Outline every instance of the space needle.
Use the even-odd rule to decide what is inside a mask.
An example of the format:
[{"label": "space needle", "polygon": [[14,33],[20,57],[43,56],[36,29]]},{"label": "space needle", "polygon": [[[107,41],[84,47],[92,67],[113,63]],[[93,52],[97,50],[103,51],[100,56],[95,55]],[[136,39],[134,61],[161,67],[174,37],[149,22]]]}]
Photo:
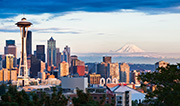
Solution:
[{"label": "space needle", "polygon": [[24,86],[29,85],[29,78],[28,74],[27,59],[26,46],[26,42],[28,29],[32,24],[32,23],[27,21],[26,18],[22,18],[21,21],[20,21],[16,23],[17,27],[21,28],[20,29],[20,33],[22,41],[21,54],[20,62],[19,67],[18,77],[17,86],[21,86],[20,85]]}]

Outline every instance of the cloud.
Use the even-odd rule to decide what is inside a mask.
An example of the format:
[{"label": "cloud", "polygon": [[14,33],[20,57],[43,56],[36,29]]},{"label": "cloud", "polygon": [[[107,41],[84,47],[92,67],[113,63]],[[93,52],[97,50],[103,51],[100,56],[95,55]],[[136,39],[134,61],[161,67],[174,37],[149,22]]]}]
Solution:
[{"label": "cloud", "polygon": [[66,20],[70,21],[81,21],[83,19],[76,18],[73,18],[69,19]]},{"label": "cloud", "polygon": [[61,34],[59,33],[64,34],[79,34],[81,33],[77,31],[73,31],[73,29],[65,28],[33,28],[31,29],[33,32],[44,33],[57,33]]},{"label": "cloud", "polygon": [[0,32],[8,32],[9,33],[20,32],[20,30],[16,29],[10,29],[0,28]]},{"label": "cloud", "polygon": [[[73,29],[67,28],[32,28],[30,29],[34,32],[43,33],[52,33],[67,34],[79,34],[81,33],[77,31],[73,31]],[[0,32],[8,32],[9,33],[20,32],[20,30],[16,28],[17,29],[12,28],[8,27],[10,28],[0,28]]]},{"label": "cloud", "polygon": [[180,12],[179,10],[180,2],[179,0],[44,0],[46,1],[38,0],[31,0],[27,1],[21,0],[13,1],[15,0],[0,0],[0,16],[1,18],[5,18],[19,15],[24,13],[27,14],[38,14],[49,13],[58,15],[60,15],[55,13],[62,13],[61,16],[63,13],[65,14],[69,12],[76,11],[96,12],[109,12],[122,10],[127,9],[141,11],[148,13],[160,13],[169,12],[173,13]]}]

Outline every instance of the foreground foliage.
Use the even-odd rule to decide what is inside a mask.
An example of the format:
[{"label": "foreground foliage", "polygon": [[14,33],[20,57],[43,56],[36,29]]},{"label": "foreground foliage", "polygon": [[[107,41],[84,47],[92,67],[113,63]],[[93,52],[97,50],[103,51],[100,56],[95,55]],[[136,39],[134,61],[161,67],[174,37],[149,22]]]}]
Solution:
[{"label": "foreground foliage", "polygon": [[105,101],[106,97],[105,99],[105,95],[103,95],[103,99],[99,102],[93,100],[92,97],[91,97],[89,92],[85,93],[81,90],[77,89],[77,95],[78,97],[77,98],[75,97],[72,99],[74,106],[102,106]]},{"label": "foreground foliage", "polygon": [[143,74],[139,76],[139,80],[140,78],[142,82],[143,82],[147,81],[149,84],[157,86],[156,87],[156,89],[152,92],[148,92],[146,96],[146,101],[145,101],[147,105],[158,106],[180,106],[180,72],[180,64],[176,64],[178,65],[168,65],[167,67],[163,68],[158,68],[159,71],[157,71],[150,73]]},{"label": "foreground foliage", "polygon": [[37,93],[33,92],[32,92],[28,94],[23,90],[19,92],[17,91],[16,86],[9,86],[8,93],[7,91],[4,95],[3,94],[1,98],[2,100],[0,102],[0,106],[66,106],[68,101],[68,97],[67,99],[63,94],[62,96],[62,90],[61,90],[57,92],[56,93],[56,88],[53,88],[53,93],[50,95],[49,95],[44,92]]},{"label": "foreground foliage", "polygon": [[[58,92],[55,86],[53,89],[53,93],[50,95],[45,92],[42,92],[42,91],[38,93],[34,92],[27,93],[23,90],[18,92],[16,86],[9,86],[8,88],[8,92],[4,93],[1,97],[2,100],[0,100],[0,106],[67,106],[68,102],[70,99],[70,97],[66,97],[63,95],[62,94],[62,90],[61,88]],[[93,100],[90,94],[91,93],[85,93],[81,90],[77,89],[77,97],[74,97],[72,100],[74,106],[103,106],[103,104],[105,101],[105,95],[104,95],[102,100],[99,102]],[[105,106],[109,106],[113,105],[114,106],[114,104],[105,104]],[[5,88],[4,85],[1,87]]]}]

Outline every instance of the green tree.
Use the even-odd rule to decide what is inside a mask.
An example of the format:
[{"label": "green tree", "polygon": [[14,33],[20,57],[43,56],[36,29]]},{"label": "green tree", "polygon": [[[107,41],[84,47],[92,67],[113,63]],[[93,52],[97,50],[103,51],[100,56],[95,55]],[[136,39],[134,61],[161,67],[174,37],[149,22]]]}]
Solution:
[{"label": "green tree", "polygon": [[72,99],[74,106],[98,106],[101,104],[99,103],[98,102],[93,100],[92,97],[91,97],[89,92],[85,93],[81,90],[80,91],[77,87],[77,95],[78,97],[77,98],[75,97]]},{"label": "green tree", "polygon": [[151,92],[148,91],[147,95],[146,96],[146,100],[145,102],[150,105],[155,106],[180,106],[180,101],[179,103],[180,95],[180,64],[176,64],[178,65],[168,65],[167,67],[163,68],[158,68],[159,71],[155,71],[155,72],[143,74],[139,76],[139,79],[143,82],[147,81],[148,83],[152,85],[156,85],[156,87],[155,91]]},{"label": "green tree", "polygon": [[1,86],[0,84],[0,96],[6,93],[5,92],[6,87],[3,83]]}]

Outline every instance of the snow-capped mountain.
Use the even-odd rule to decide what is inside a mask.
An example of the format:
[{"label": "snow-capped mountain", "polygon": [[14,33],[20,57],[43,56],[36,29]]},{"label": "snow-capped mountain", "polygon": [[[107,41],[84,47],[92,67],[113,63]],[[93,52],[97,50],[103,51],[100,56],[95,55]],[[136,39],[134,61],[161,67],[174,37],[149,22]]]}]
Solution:
[{"label": "snow-capped mountain", "polygon": [[145,51],[132,44],[127,44],[125,45],[119,49],[114,52],[121,53],[140,53],[145,52]]}]

